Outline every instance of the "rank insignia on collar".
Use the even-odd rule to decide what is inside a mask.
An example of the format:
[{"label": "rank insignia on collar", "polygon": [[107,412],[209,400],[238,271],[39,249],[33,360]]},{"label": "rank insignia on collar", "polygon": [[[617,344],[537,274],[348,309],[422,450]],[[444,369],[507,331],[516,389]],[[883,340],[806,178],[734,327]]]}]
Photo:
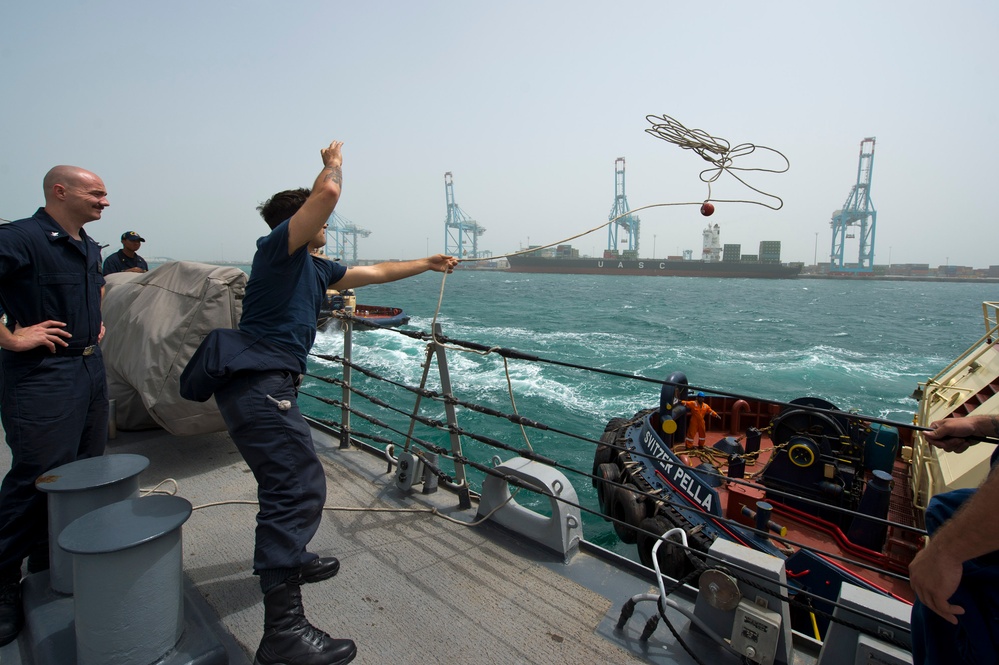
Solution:
[{"label": "rank insignia on collar", "polygon": [[57,237],[61,234],[58,232],[50,232],[50,235],[53,237]]}]

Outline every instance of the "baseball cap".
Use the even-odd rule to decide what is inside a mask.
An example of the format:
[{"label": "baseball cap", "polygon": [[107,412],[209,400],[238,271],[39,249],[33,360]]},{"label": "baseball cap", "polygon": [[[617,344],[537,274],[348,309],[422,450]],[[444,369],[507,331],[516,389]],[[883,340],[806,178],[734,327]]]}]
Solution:
[{"label": "baseball cap", "polygon": [[122,234],[121,239],[122,241],[129,240],[135,240],[141,242],[145,242],[145,239],[143,238],[137,233],[133,231],[129,231]]}]

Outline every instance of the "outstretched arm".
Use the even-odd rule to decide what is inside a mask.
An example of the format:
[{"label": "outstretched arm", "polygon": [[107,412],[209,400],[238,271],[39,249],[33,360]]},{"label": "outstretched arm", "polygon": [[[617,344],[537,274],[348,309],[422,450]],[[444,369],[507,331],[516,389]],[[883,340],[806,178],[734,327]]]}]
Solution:
[{"label": "outstretched arm", "polygon": [[334,141],[328,147],[321,150],[324,167],[316,179],[309,197],[299,210],[289,220],[289,256],[313,239],[323,227],[336,206],[341,192],[342,174],[342,158],[341,149],[344,142]]},{"label": "outstretched arm", "polygon": [[360,266],[348,268],[346,274],[338,281],[333,286],[341,290],[356,288],[372,284],[385,283],[395,281],[416,275],[431,270],[439,272],[451,272],[458,263],[456,258],[442,254],[439,254],[422,259],[398,262],[385,262],[370,266]]},{"label": "outstretched arm", "polygon": [[[964,562],[987,553],[999,550],[999,532],[982,526],[993,522],[994,516],[999,510],[999,473],[993,472],[954,516],[938,529],[925,548],[918,553],[909,566],[910,585],[924,605],[952,624],[957,624],[957,616],[964,613],[965,609],[948,601],[958,588],[962,577]],[[999,435],[999,418],[992,416],[952,418],[932,423],[934,431],[923,433],[929,442],[947,450],[964,451],[970,444],[965,437]]]},{"label": "outstretched arm", "polygon": [[931,430],[922,433],[927,442],[948,452],[962,453],[970,446],[979,442],[972,437],[994,436],[999,434],[999,415],[952,417],[936,421],[930,424]]}]

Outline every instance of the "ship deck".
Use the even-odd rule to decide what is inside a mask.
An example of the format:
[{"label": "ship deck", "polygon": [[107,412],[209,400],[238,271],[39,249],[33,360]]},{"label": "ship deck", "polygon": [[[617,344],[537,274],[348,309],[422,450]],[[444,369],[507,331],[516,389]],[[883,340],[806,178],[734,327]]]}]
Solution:
[{"label": "ship deck", "polygon": [[[429,508],[466,523],[475,521],[475,509],[458,510],[456,496],[448,492],[406,494],[397,489],[384,459],[357,448],[340,449],[337,438],[315,429],[314,436],[326,469],[329,510],[311,547],[315,552],[340,558],[341,572],[331,580],[303,587],[304,604],[312,622],[336,637],[351,637],[358,645],[357,664],[452,662],[515,663],[591,662],[595,663],[695,663],[662,624],[645,644],[638,638],[655,604],[641,602],[623,631],[614,631],[621,608],[628,597],[655,589],[648,570],[626,561],[596,555],[603,551],[587,544],[567,563],[558,555],[527,544],[495,525],[465,526],[429,514]],[[120,433],[109,444],[107,454],[126,453],[143,455],[151,462],[140,478],[141,488],[150,488],[171,477],[196,509],[183,528],[185,578],[203,601],[232,665],[250,663],[262,633],[263,607],[257,579],[250,574],[256,506],[216,502],[255,500],[255,481],[226,433],[180,437],[156,430]],[[701,632],[688,630],[689,620],[668,609],[683,638],[708,662],[722,662],[732,658]],[[2,665],[36,665],[21,639],[0,649]],[[815,663],[815,653],[808,642],[796,651],[794,663]],[[10,451],[5,445],[0,452],[0,473],[9,469]],[[670,598],[692,606],[693,596],[678,592]]]}]

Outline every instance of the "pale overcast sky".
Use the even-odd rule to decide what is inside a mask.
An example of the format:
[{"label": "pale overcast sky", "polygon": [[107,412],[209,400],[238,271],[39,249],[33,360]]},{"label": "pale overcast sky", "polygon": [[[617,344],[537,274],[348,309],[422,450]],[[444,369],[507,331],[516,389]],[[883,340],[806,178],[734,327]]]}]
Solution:
[{"label": "pale overcast sky", "polygon": [[[559,240],[607,221],[615,197],[615,159],[624,156],[629,207],[704,200],[708,191],[697,175],[708,166],[699,156],[646,134],[648,114],[664,115],[729,141],[771,147],[788,156],[791,170],[784,174],[747,174],[750,183],[784,199],[781,211],[745,204],[720,204],[711,222],[720,224],[722,243],[739,243],[752,254],[761,240],[781,240],[784,261],[829,260],[832,211],[842,207],[857,179],[860,143],[876,136],[871,193],[877,214],[876,263],[999,264],[994,248],[997,216],[987,193],[995,188],[999,4],[990,1],[698,2],[395,1],[341,2],[171,0],[9,1],[0,7],[0,218],[28,217],[42,203],[41,178],[53,164],[73,164],[98,172],[107,184],[111,206],[87,232],[115,248],[122,231],[136,230],[146,238],[143,255],[205,261],[249,259],[265,227],[254,207],[279,189],[310,185],[321,167],[319,149],[334,139],[345,140],[343,195],[336,211],[372,234],[359,240],[359,259],[412,258],[444,249],[446,210],[444,172],[452,172],[456,202],[486,230],[478,247],[498,255]],[[642,211],[642,256],[699,252],[705,219],[694,205]],[[603,230],[573,242],[586,254],[602,251],[608,234]],[[751,194],[723,175],[715,198],[748,198]]]}]

